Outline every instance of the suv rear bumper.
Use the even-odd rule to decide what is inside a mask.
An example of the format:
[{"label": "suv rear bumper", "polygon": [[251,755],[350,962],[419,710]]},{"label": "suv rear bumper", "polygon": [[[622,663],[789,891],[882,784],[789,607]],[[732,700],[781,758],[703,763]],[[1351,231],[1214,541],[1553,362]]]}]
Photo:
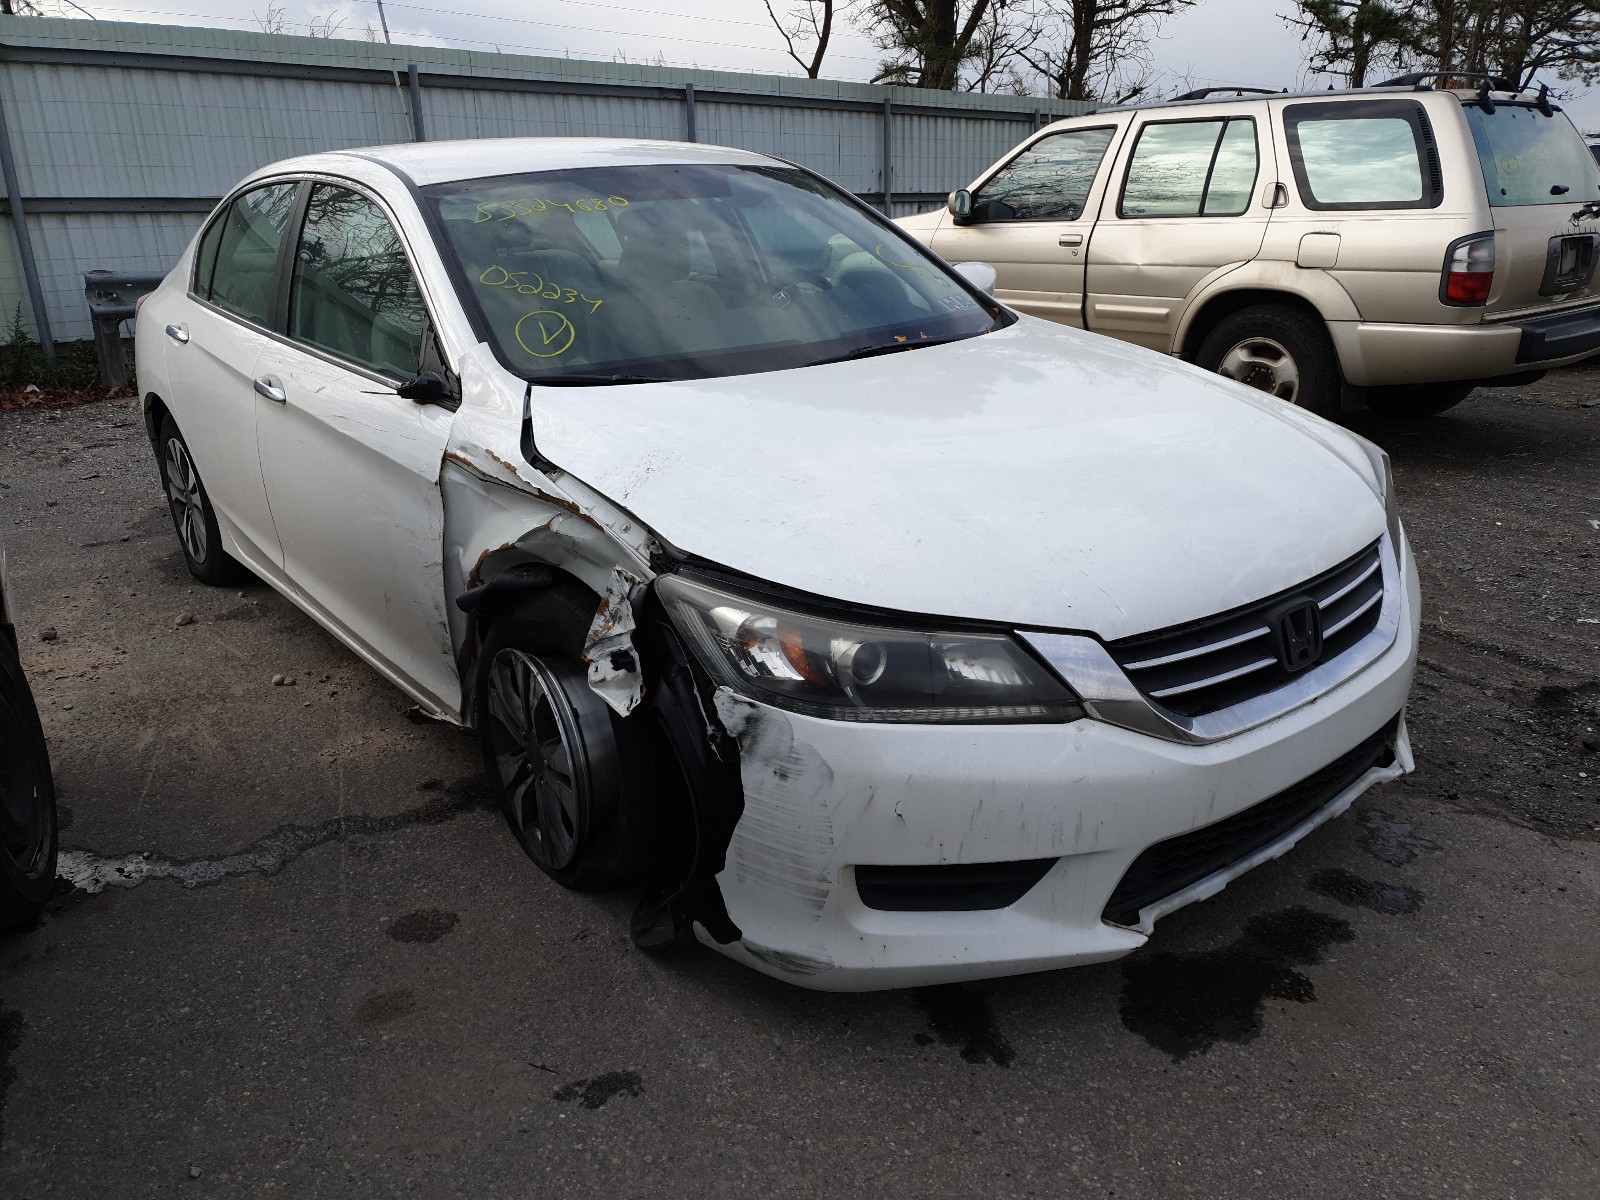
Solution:
[{"label": "suv rear bumper", "polygon": [[1483,379],[1566,365],[1600,351],[1600,306],[1520,321],[1469,326],[1328,322],[1346,382],[1356,386],[1380,386]]}]

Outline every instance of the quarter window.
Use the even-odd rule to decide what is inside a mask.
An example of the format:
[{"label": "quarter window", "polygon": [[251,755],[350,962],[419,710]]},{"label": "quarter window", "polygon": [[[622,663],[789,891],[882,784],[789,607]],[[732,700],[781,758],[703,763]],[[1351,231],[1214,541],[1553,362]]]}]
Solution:
[{"label": "quarter window", "polygon": [[1109,127],[1068,131],[1049,135],[1031,144],[982,186],[974,207],[974,215],[983,220],[1076,220],[1082,215],[1097,172],[1115,129]]},{"label": "quarter window", "polygon": [[1384,100],[1379,101],[1290,105],[1283,111],[1288,152],[1302,202],[1312,210],[1343,210],[1435,207],[1442,201],[1442,184],[1431,130],[1421,107],[1412,101]]},{"label": "quarter window", "polygon": [[280,244],[293,206],[298,184],[284,183],[259,188],[240,195],[212,228],[218,230],[214,247],[208,248],[211,230],[202,241],[199,268],[210,271],[209,280],[196,276],[196,292],[224,310],[262,325],[270,325],[273,306],[273,285]]},{"label": "quarter window", "polygon": [[395,229],[374,202],[351,189],[319,184],[311,191],[290,287],[289,333],[292,338],[389,377],[405,380],[417,375],[426,314],[412,269]]},{"label": "quarter window", "polygon": [[1152,123],[1142,129],[1128,169],[1118,214],[1126,218],[1180,216],[1184,217],[1240,215],[1248,208],[1258,168],[1258,158],[1253,121],[1242,119]]}]

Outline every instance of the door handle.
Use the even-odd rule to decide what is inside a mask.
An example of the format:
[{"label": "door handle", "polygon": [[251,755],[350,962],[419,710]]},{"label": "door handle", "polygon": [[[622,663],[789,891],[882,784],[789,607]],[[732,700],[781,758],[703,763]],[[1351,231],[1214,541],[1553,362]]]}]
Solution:
[{"label": "door handle", "polygon": [[1078,246],[1082,244],[1084,236],[1080,233],[1062,233],[1058,239],[1058,245],[1065,247]]},{"label": "door handle", "polygon": [[278,404],[286,404],[286,393],[281,387],[274,385],[266,376],[253,380],[254,391],[259,395]]},{"label": "door handle", "polygon": [[189,340],[189,334],[185,326],[176,324],[170,324],[165,327],[165,332],[168,337],[180,344],[186,344]]}]

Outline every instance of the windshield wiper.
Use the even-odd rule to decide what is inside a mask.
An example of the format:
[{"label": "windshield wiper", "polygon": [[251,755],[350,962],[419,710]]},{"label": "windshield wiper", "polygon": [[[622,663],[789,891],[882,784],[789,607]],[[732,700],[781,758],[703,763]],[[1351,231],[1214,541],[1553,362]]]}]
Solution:
[{"label": "windshield wiper", "polygon": [[574,373],[539,377],[529,381],[536,386],[603,386],[625,384],[639,384],[669,382],[674,381],[665,377],[620,373]]},{"label": "windshield wiper", "polygon": [[963,334],[950,337],[912,340],[860,347],[845,354],[833,357],[816,360],[805,365],[813,366],[861,359],[908,350],[950,343],[967,339],[971,335]]}]

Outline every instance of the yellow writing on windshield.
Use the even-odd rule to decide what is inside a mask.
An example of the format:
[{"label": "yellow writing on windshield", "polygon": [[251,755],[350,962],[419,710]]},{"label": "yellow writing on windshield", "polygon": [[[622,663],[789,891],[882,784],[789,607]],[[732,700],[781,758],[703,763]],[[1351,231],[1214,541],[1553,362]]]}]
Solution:
[{"label": "yellow writing on windshield", "polygon": [[922,270],[927,269],[925,264],[914,262],[898,262],[891,259],[885,254],[884,244],[880,243],[875,246],[874,255],[887,265],[898,268]]},{"label": "yellow writing on windshield", "polygon": [[589,305],[591,314],[596,313],[605,301],[590,299],[574,289],[564,287],[552,281],[547,282],[537,272],[523,271],[510,271],[498,264],[491,266],[480,274],[478,282],[487,287],[502,287],[514,290],[520,294],[561,301],[569,304],[581,302]]},{"label": "yellow writing on windshield", "polygon": [[575,327],[565,315],[554,310],[538,310],[522,317],[517,323],[514,332],[517,343],[530,356],[541,358],[552,358],[560,355],[570,348],[575,339]]},{"label": "yellow writing on windshield", "polygon": [[630,202],[624,197],[614,195],[603,198],[581,198],[574,201],[559,201],[537,197],[502,201],[478,202],[476,206],[477,213],[474,224],[497,220],[502,221],[533,216],[553,208],[563,209],[573,214],[580,212],[604,212],[614,208],[625,208]]}]

